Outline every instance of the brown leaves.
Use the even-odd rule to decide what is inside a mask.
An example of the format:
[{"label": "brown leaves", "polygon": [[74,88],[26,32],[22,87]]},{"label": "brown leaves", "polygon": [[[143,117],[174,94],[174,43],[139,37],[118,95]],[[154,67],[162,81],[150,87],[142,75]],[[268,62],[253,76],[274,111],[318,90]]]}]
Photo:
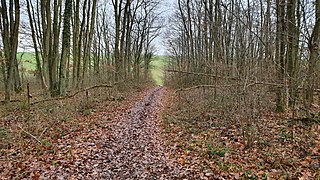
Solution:
[{"label": "brown leaves", "polygon": [[[234,121],[226,122],[222,120],[213,112],[202,113],[197,111],[199,118],[210,118],[210,123],[205,119],[189,120],[186,113],[179,116],[179,113],[184,112],[183,107],[179,107],[181,111],[175,111],[174,107],[175,99],[167,102],[174,109],[169,109],[162,123],[159,118],[163,108],[163,103],[162,99],[167,90],[159,88],[144,92],[136,96],[131,96],[122,101],[115,101],[108,104],[96,104],[97,111],[87,116],[76,116],[82,121],[71,128],[70,133],[56,139],[51,137],[43,138],[42,145],[28,146],[30,153],[27,155],[13,148],[0,152],[11,156],[4,162],[0,162],[0,168],[5,171],[0,172],[0,177],[39,179],[109,179],[120,178],[143,179],[147,178],[164,179],[255,179],[272,179],[289,178],[312,179],[319,177],[320,155],[320,127],[317,123],[311,126],[301,123],[284,120],[285,115],[278,115],[267,112],[254,127],[260,130],[253,135],[249,126],[244,130],[243,125]],[[255,136],[251,141],[250,147],[247,146],[250,139],[244,137],[245,133]]]},{"label": "brown leaves", "polygon": [[[126,111],[132,107],[138,100],[142,99],[145,95],[151,93],[143,90],[139,94],[134,91],[128,93],[123,101],[102,101],[95,105],[95,111],[90,115],[84,116],[80,113],[74,115],[65,108],[63,113],[58,114],[63,117],[53,117],[59,119],[63,119],[63,121],[56,121],[55,125],[49,126],[44,135],[42,127],[40,132],[42,144],[37,144],[30,140],[31,143],[26,144],[24,149],[16,147],[1,150],[0,173],[0,179],[8,178],[53,179],[96,179],[96,177],[101,177],[111,169],[105,169],[105,165],[111,161],[110,158],[117,148],[113,146],[117,135],[112,133],[116,123],[125,118]],[[34,111],[32,116],[39,117],[38,111]],[[46,107],[55,110],[56,106]],[[37,133],[28,128],[28,132]],[[63,116],[67,113],[71,115],[67,117]],[[77,119],[77,121],[72,121],[71,117]],[[68,127],[67,131],[63,128]],[[5,161],[1,160],[5,157]]]},{"label": "brown leaves", "polygon": [[[166,127],[167,147],[173,151],[178,163],[183,165],[183,169],[189,168],[187,175],[195,179],[200,179],[204,177],[209,168],[215,174],[214,178],[219,179],[251,179],[249,178],[265,179],[269,178],[274,179],[289,178],[315,179],[320,176],[319,168],[320,166],[319,149],[320,143],[320,125],[315,123],[309,124],[302,122],[290,120],[288,114],[275,114],[271,112],[262,112],[261,117],[255,121],[260,121],[253,126],[247,125],[245,130],[241,122],[211,117],[219,117],[219,112],[214,112],[214,109],[200,113],[201,111],[198,106],[181,106],[182,102],[179,107],[173,102],[177,102],[174,96],[170,96],[167,103],[168,111],[164,117],[164,126]],[[192,119],[192,117],[198,117],[197,114],[211,114],[209,119]],[[182,111],[185,107],[186,114]],[[247,146],[250,139],[251,145]],[[255,128],[253,132],[249,130]],[[199,103],[195,101],[191,103]]]}]

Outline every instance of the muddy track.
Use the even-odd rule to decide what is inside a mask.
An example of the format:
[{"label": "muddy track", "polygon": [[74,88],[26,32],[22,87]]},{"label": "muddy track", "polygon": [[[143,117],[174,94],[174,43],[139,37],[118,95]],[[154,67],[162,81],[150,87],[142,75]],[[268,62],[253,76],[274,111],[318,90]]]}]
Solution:
[{"label": "muddy track", "polygon": [[[48,162],[60,162],[57,164],[44,164],[37,161],[30,162],[31,170],[31,176],[36,176],[42,179],[137,179],[181,179],[181,172],[179,167],[175,161],[169,159],[169,152],[164,145],[164,139],[161,138],[161,119],[159,118],[162,107],[162,101],[167,92],[165,88],[158,87],[148,91],[141,101],[136,102],[131,109],[121,112],[111,120],[105,121],[105,124],[101,124],[103,128],[91,130],[75,138],[74,140],[62,139],[61,144],[57,145],[57,150],[63,154],[69,154],[72,156],[71,160],[67,160],[70,156],[65,157],[61,156],[61,160],[48,160]],[[101,118],[106,118],[102,113]]]},{"label": "muddy track", "polygon": [[169,159],[168,151],[165,148],[164,141],[161,137],[161,120],[159,117],[162,106],[163,99],[167,92],[165,88],[158,87],[148,91],[142,100],[138,101],[132,108],[122,113],[119,118],[114,119],[109,123],[104,125],[108,127],[102,132],[99,131],[100,137],[94,136],[91,143],[82,142],[76,148],[86,153],[80,153],[70,168],[58,167],[51,171],[44,173],[41,177],[52,179],[179,179],[180,170],[178,165],[174,161]]},{"label": "muddy track", "polygon": [[159,87],[150,91],[146,97],[141,101],[136,103],[134,107],[128,111],[126,115],[116,124],[112,131],[113,135],[111,139],[112,143],[109,142],[109,147],[106,147],[110,153],[108,155],[109,162],[105,164],[106,166],[102,178],[109,179],[172,179],[176,178],[176,174],[179,174],[177,166],[166,157],[163,141],[160,137],[160,132],[159,125],[160,121],[158,117],[161,106],[161,101],[166,92],[164,88]]}]

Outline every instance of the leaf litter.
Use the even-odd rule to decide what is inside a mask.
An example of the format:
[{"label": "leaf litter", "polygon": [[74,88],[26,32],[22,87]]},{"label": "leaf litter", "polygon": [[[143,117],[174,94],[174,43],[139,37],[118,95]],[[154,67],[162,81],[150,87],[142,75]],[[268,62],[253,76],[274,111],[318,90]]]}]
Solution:
[{"label": "leaf litter", "polygon": [[[1,179],[103,179],[176,179],[184,176],[175,160],[169,158],[168,152],[161,135],[162,129],[160,117],[160,112],[163,107],[162,100],[167,90],[162,87],[157,87],[141,93],[137,98],[133,98],[129,102],[125,101],[119,104],[110,105],[106,111],[96,112],[89,116],[80,116],[77,118],[83,118],[83,124],[86,124],[85,129],[73,132],[64,136],[45,145],[40,146],[41,154],[31,153],[21,161],[6,163],[0,163],[0,168],[4,170],[0,175]],[[88,125],[88,121],[95,122]],[[102,106],[100,109],[107,108]]]},{"label": "leaf litter", "polygon": [[195,113],[196,103],[189,107],[183,107],[179,105],[180,99],[173,92],[168,95],[165,106],[168,107],[163,116],[164,134],[166,140],[166,146],[170,147],[170,154],[172,159],[176,159],[181,168],[187,170],[186,176],[189,179],[314,179],[318,180],[320,176],[320,125],[317,123],[313,123],[290,119],[290,113],[278,114],[270,112],[263,112],[261,117],[254,127],[257,129],[252,139],[252,144],[247,148],[248,138],[245,138],[244,127],[239,121],[224,120],[218,117],[207,119],[206,114],[220,114],[213,109],[205,114],[201,115],[198,119],[192,120],[192,116],[188,112]]},{"label": "leaf litter", "polygon": [[[76,118],[82,118],[81,125],[87,128],[76,130],[58,139],[49,139],[37,147],[29,147],[32,152],[25,156],[23,160],[13,158],[9,161],[0,161],[0,179],[275,179],[288,178],[315,179],[319,178],[320,136],[319,137],[320,128],[318,124],[308,126],[302,123],[293,123],[284,119],[286,115],[279,115],[267,113],[262,117],[258,126],[260,139],[255,140],[251,148],[246,148],[240,124],[226,124],[219,126],[219,119],[212,119],[210,127],[184,121],[180,125],[178,116],[174,108],[177,100],[171,97],[165,99],[168,89],[159,87],[140,92],[136,95],[126,99],[120,103],[116,101],[107,105],[99,104],[99,111],[87,116],[80,115]],[[10,156],[17,156],[18,150],[8,149]]]}]

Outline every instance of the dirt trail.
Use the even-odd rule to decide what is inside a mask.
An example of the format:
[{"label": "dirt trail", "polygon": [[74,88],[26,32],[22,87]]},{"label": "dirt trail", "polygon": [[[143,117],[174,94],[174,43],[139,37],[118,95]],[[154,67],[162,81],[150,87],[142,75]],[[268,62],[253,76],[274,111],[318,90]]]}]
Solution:
[{"label": "dirt trail", "polygon": [[[166,154],[167,151],[164,146],[164,141],[161,137],[161,119],[158,117],[162,107],[162,102],[163,98],[167,92],[165,88],[161,87],[157,87],[148,91],[142,100],[135,103],[131,109],[120,112],[117,116],[113,116],[111,121],[106,122],[106,124],[101,124],[104,128],[89,131],[83,135],[79,136],[72,142],[69,140],[61,140],[62,143],[59,149],[60,152],[67,152],[71,151],[74,158],[71,163],[68,161],[57,166],[42,167],[37,169],[43,169],[36,172],[41,174],[40,179],[179,179],[180,171],[177,164],[168,158],[170,154]],[[102,113],[101,118],[109,119]],[[75,144],[72,147],[65,144]],[[32,165],[38,167],[40,165]]]},{"label": "dirt trail", "polygon": [[111,162],[106,163],[105,171],[102,178],[111,179],[159,179],[172,179],[176,177],[175,175],[179,174],[177,166],[166,157],[163,141],[160,137],[159,120],[158,115],[161,108],[161,101],[166,92],[165,88],[160,87],[150,91],[146,97],[141,101],[136,103],[134,107],[130,110],[127,113],[114,127],[112,131],[113,137],[106,142],[109,146],[105,149],[109,151],[108,158]]}]

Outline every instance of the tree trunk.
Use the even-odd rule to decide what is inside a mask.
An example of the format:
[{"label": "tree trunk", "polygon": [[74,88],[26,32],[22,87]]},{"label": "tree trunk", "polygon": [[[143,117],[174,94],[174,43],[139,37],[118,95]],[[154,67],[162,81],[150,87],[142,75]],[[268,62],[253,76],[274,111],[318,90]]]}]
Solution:
[{"label": "tree trunk", "polygon": [[309,40],[309,45],[308,47],[310,52],[307,76],[307,83],[305,101],[305,105],[307,110],[311,110],[310,109],[314,99],[315,80],[316,74],[316,70],[318,63],[319,52],[320,34],[320,0],[316,0],[316,22],[313,28],[313,30],[311,36]]},{"label": "tree trunk", "polygon": [[284,36],[285,30],[285,0],[277,0],[276,5],[277,3],[277,10],[276,8],[277,14],[277,18],[276,47],[276,56],[277,64],[278,82],[280,83],[284,83],[285,85],[283,89],[278,87],[277,91],[276,108],[276,112],[284,112],[285,110],[285,91],[284,89],[286,88],[285,73],[285,34]]},{"label": "tree trunk", "polygon": [[289,78],[288,76],[289,96],[289,107],[293,107],[296,98],[295,96],[297,89],[296,90],[297,82],[296,84],[297,79],[296,75],[297,69],[296,70],[297,60],[297,52],[296,50],[298,46],[299,35],[297,28],[295,15],[296,9],[296,4],[297,4],[296,0],[288,0],[287,7],[287,11],[288,35],[287,40],[288,38],[287,58],[288,72]]},{"label": "tree trunk", "polygon": [[72,44],[73,46],[73,63],[72,80],[72,86],[75,87],[76,87],[77,81],[78,80],[77,76],[78,72],[77,72],[80,59],[80,58],[78,55],[78,50],[79,52],[78,45],[79,32],[80,20],[79,16],[80,6],[80,0],[76,0],[74,4],[75,4],[74,9],[74,17],[73,34],[72,38],[73,42]]},{"label": "tree trunk", "polygon": [[36,29],[35,25],[34,25],[36,21],[34,17],[34,9],[30,1],[31,0],[27,0],[27,7],[29,20],[29,24],[31,29],[31,33],[33,45],[34,46],[36,63],[37,70],[37,74],[39,79],[41,83],[42,89],[45,91],[49,90],[48,89],[44,76],[44,72],[43,71],[40,59],[40,55],[38,47],[36,30],[34,29]]},{"label": "tree trunk", "polygon": [[6,0],[1,0],[1,11],[0,28],[2,36],[2,40],[4,51],[5,63],[4,72],[5,100],[7,102],[9,102],[11,97],[11,90],[13,81],[16,74],[13,74],[15,69],[15,73],[18,73],[17,70],[16,58],[18,43],[19,28],[20,20],[20,7],[19,0],[10,0],[9,3],[9,11],[7,8],[7,4]]},{"label": "tree trunk", "polygon": [[60,63],[59,85],[60,95],[62,96],[66,96],[66,85],[67,81],[66,76],[66,70],[67,72],[66,66],[67,60],[69,56],[70,50],[70,40],[71,32],[70,28],[71,28],[70,22],[72,11],[72,0],[66,0],[65,2],[64,21],[62,45],[62,53]]},{"label": "tree trunk", "polygon": [[122,60],[120,56],[120,23],[122,11],[122,6],[121,8],[122,2],[122,0],[113,0],[112,3],[113,3],[114,11],[115,29],[115,39],[114,52],[115,70],[115,81],[117,82],[122,80],[121,71],[122,73]]}]

